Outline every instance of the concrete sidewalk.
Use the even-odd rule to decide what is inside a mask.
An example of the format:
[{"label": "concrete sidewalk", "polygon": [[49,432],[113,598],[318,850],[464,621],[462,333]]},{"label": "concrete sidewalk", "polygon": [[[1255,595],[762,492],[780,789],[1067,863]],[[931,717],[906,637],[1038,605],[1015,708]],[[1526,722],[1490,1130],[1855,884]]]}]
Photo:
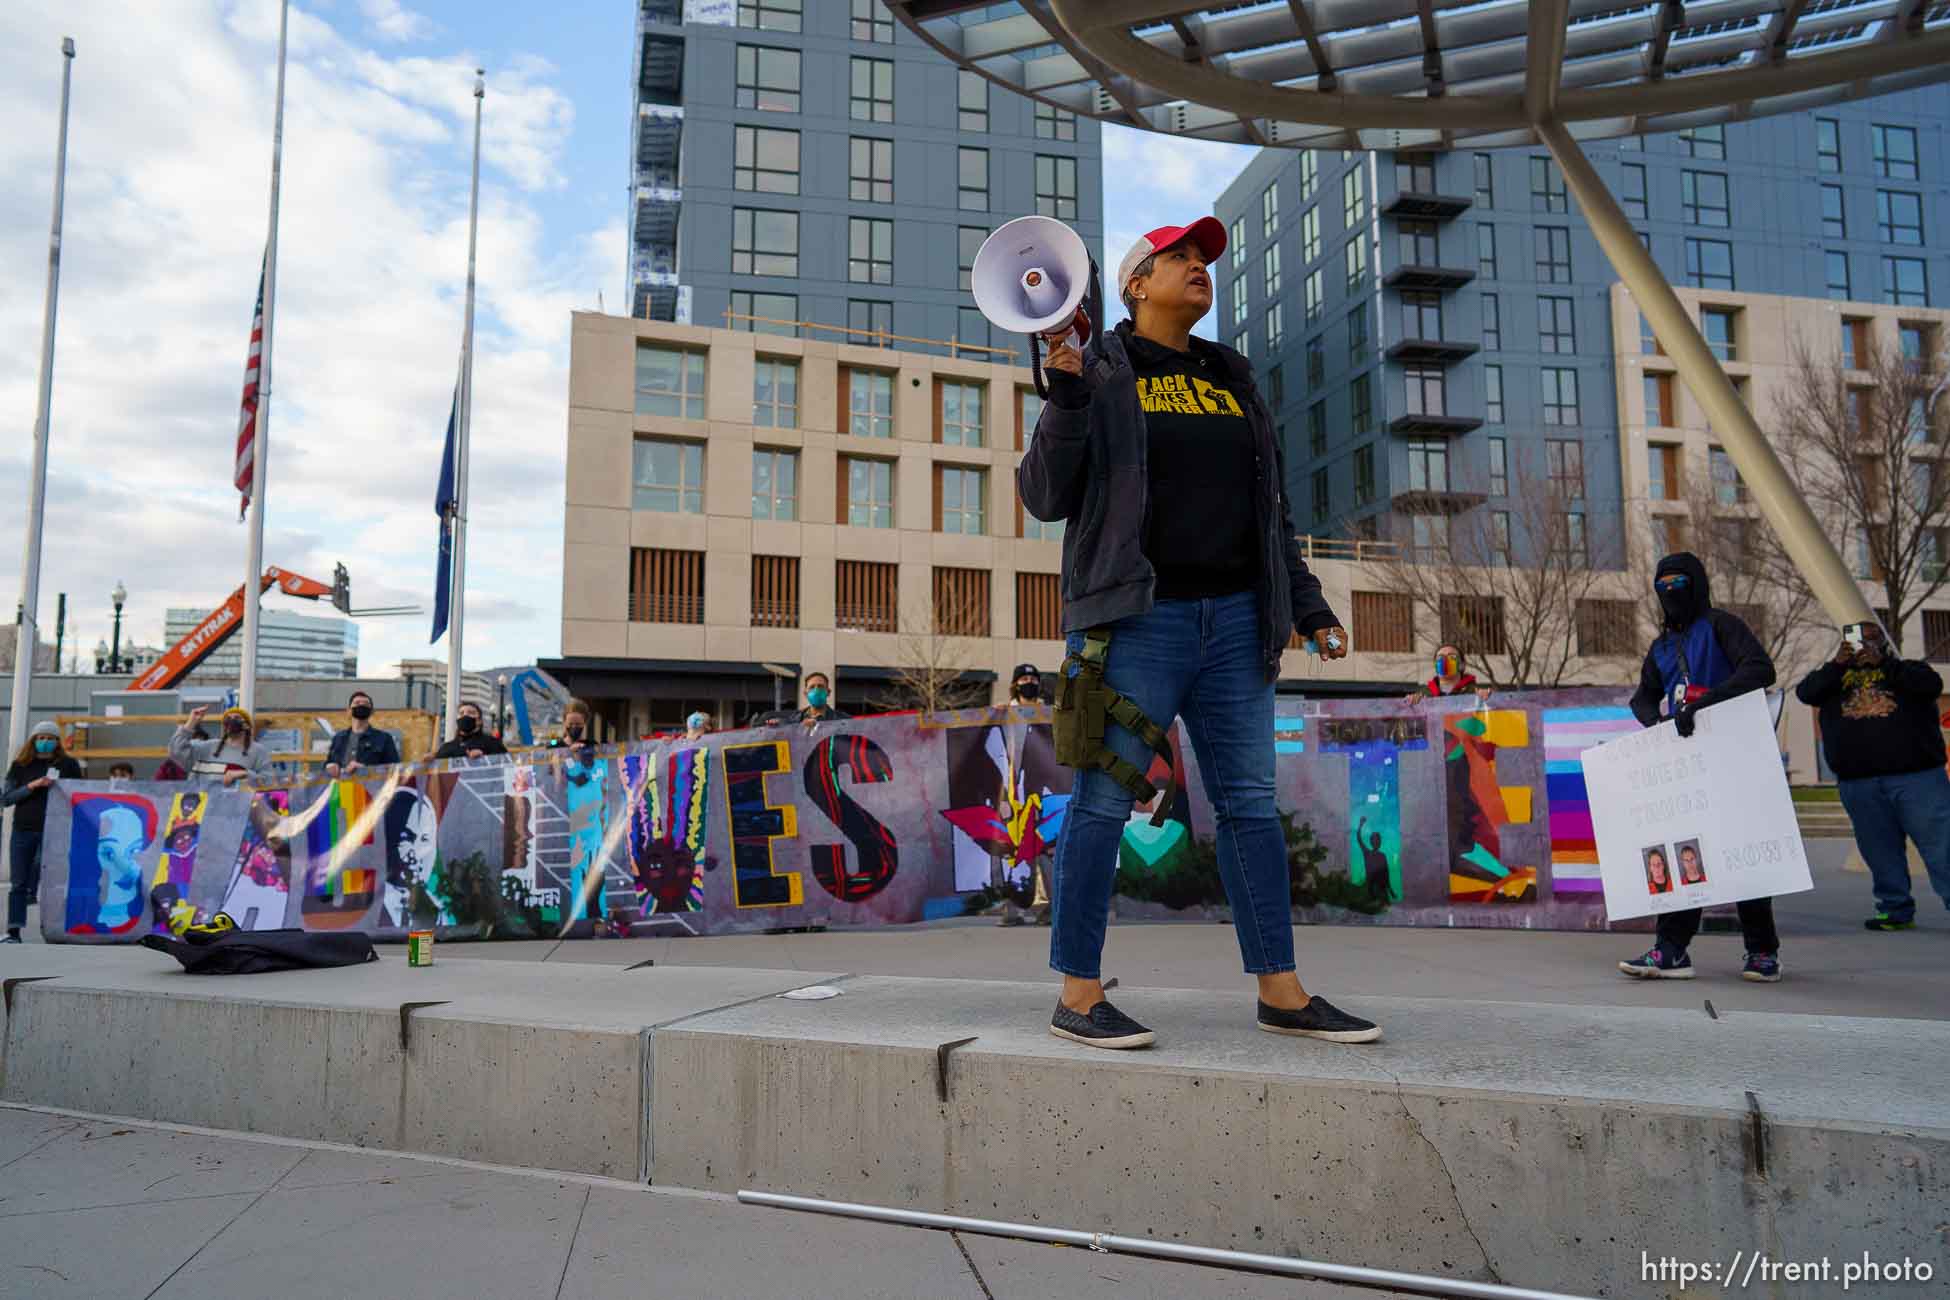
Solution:
[{"label": "concrete sidewalk", "polygon": [[365,1294],[414,1300],[532,1300],[536,1297],[780,1300],[1044,1300],[1175,1300],[1183,1296],[1221,1300],[1385,1300],[1391,1293],[1014,1241],[741,1206],[723,1197],[658,1191],[614,1181],[528,1173],[455,1162],[0,1108],[0,1296],[87,1300],[310,1300]]}]

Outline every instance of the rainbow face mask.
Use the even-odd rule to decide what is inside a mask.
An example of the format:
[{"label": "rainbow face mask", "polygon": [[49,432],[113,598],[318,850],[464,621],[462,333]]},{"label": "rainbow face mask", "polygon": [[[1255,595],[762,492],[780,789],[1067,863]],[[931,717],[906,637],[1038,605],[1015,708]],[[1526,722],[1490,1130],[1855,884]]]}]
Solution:
[{"label": "rainbow face mask", "polygon": [[1448,654],[1437,655],[1435,662],[1435,670],[1438,677],[1452,677],[1460,675],[1461,663],[1459,656]]}]

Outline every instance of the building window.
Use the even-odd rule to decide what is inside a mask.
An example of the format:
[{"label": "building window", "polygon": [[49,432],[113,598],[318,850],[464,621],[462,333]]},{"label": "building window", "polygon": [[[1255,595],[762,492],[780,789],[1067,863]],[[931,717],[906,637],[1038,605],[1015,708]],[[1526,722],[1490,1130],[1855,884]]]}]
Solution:
[{"label": "building window", "polygon": [[943,379],[937,381],[937,396],[939,400],[938,434],[937,441],[945,445],[979,447],[984,446],[985,385],[977,382],[961,382]]},{"label": "building window", "polygon": [[1749,500],[1747,488],[1731,456],[1722,448],[1714,447],[1709,450],[1709,465],[1715,503],[1721,506],[1733,506],[1746,504]]},{"label": "building window", "polygon": [[1575,324],[1574,301],[1568,297],[1540,296],[1537,301],[1540,350],[1545,353],[1575,354],[1577,349]]},{"label": "building window", "polygon": [[1482,297],[1482,348],[1487,351],[1501,350],[1500,312],[1500,301],[1498,295],[1486,292]]},{"label": "building window", "polygon": [[989,128],[989,82],[981,74],[963,68],[958,74],[958,130],[965,132],[987,132]]},{"label": "building window", "polygon": [[1270,298],[1278,294],[1281,287],[1281,267],[1280,250],[1278,244],[1268,245],[1263,260],[1263,282],[1265,295]]},{"label": "building window", "polygon": [[1436,366],[1406,366],[1403,371],[1407,412],[1412,415],[1437,416],[1446,414],[1445,377],[1443,369]]},{"label": "building window", "polygon": [[1075,220],[1077,211],[1077,170],[1075,157],[1035,155],[1036,210],[1038,214],[1065,220]]},{"label": "building window", "polygon": [[1232,325],[1236,328],[1244,325],[1249,313],[1249,306],[1246,277],[1242,275],[1234,279],[1231,288]]},{"label": "building window", "polygon": [[1311,500],[1311,520],[1313,524],[1318,525],[1326,520],[1330,512],[1331,504],[1329,476],[1327,469],[1323,467],[1313,470],[1310,480]]},{"label": "building window", "polygon": [[1414,652],[1413,599],[1408,594],[1354,590],[1352,594],[1352,634],[1355,646],[1364,651],[1374,653],[1410,654]]},{"label": "building window", "polygon": [[1343,176],[1343,227],[1353,229],[1361,218],[1365,197],[1365,174],[1358,165]]},{"label": "building window", "polygon": [[700,551],[634,548],[631,554],[630,589],[630,622],[700,624],[704,623],[704,553]]},{"label": "building window", "polygon": [[737,0],[737,25],[741,27],[797,33],[801,31],[802,0]]},{"label": "building window", "polygon": [[734,128],[734,187],[739,190],[794,195],[800,193],[800,135],[798,131],[744,126]]},{"label": "building window", "polygon": [[1869,351],[1869,321],[1863,318],[1852,318],[1845,317],[1842,321],[1841,348],[1843,368],[1852,369],[1862,368],[1868,359]]},{"label": "building window", "polygon": [[1643,378],[1646,423],[1651,427],[1671,428],[1676,427],[1673,375],[1646,373]]},{"label": "building window", "polygon": [[986,471],[938,464],[936,468],[936,531],[947,533],[981,535],[986,532]]},{"label": "building window", "polygon": [[1815,122],[1817,139],[1817,155],[1818,171],[1837,174],[1842,170],[1838,123],[1835,119],[1817,118]]},{"label": "building window", "polygon": [[1923,245],[1922,210],[1920,195],[1897,191],[1877,190],[1878,237],[1885,243],[1919,246]]},{"label": "building window", "polygon": [[1303,261],[1310,264],[1319,257],[1321,249],[1319,210],[1317,206],[1310,207],[1303,213],[1301,225]]},{"label": "building window", "polygon": [[1648,497],[1652,500],[1676,501],[1682,498],[1680,472],[1679,447],[1673,444],[1653,443],[1648,445]]},{"label": "building window", "polygon": [[894,65],[893,60],[857,57],[851,58],[850,115],[854,120],[889,122],[894,121]]},{"label": "building window", "polygon": [[894,633],[898,631],[898,565],[894,563],[840,560],[836,562],[835,583],[835,624],[837,628],[865,632]]},{"label": "building window", "polygon": [[1503,390],[1502,367],[1496,364],[1485,365],[1486,422],[1499,424],[1505,421],[1505,410]]},{"label": "building window", "polygon": [[1736,310],[1720,308],[1702,308],[1700,314],[1701,329],[1705,340],[1716,358],[1723,362],[1739,360],[1736,338]]},{"label": "building window", "polygon": [[1353,455],[1354,498],[1356,506],[1364,506],[1373,501],[1376,489],[1374,467],[1374,447],[1370,444],[1356,449]]},{"label": "building window", "polygon": [[1641,313],[1639,317],[1641,353],[1645,355],[1665,355],[1663,347],[1659,343],[1648,318]]},{"label": "building window", "polygon": [[987,211],[989,206],[989,154],[987,149],[962,147],[958,151],[958,204],[962,211]]},{"label": "building window", "polygon": [[1437,229],[1435,223],[1427,221],[1405,221],[1398,222],[1398,230],[1400,259],[1403,265],[1432,267],[1440,265]]},{"label": "building window", "polygon": [[972,307],[965,306],[957,308],[957,325],[956,340],[963,345],[987,346],[990,334],[990,328],[986,319],[978,309]]},{"label": "building window", "polygon": [[1546,444],[1546,460],[1550,489],[1559,500],[1574,501],[1583,500],[1585,492],[1585,482],[1581,442],[1569,439],[1547,439]]},{"label": "building window", "polygon": [[1530,159],[1533,211],[1557,213],[1568,211],[1568,200],[1563,178],[1554,161],[1547,157],[1534,156]]},{"label": "building window", "polygon": [[849,246],[848,281],[863,283],[892,284],[892,252],[893,224],[891,220],[854,217],[849,219]]},{"label": "building window", "polygon": [[963,291],[970,291],[972,284],[972,269],[975,258],[990,232],[980,227],[958,227],[958,274],[959,288]]},{"label": "building window", "polygon": [[1508,476],[1507,443],[1503,437],[1493,437],[1488,440],[1489,480],[1489,494],[1498,497],[1507,496],[1509,489]]},{"label": "building window", "polygon": [[849,424],[848,432],[856,437],[889,438],[894,436],[892,413],[892,396],[894,376],[886,372],[856,369],[849,369],[847,375]]},{"label": "building window", "polygon": [[801,64],[799,51],[759,46],[739,45],[736,50],[735,107],[796,113],[800,111]]},{"label": "building window", "polygon": [[1234,270],[1243,270],[1247,260],[1247,250],[1244,218],[1237,218],[1232,224],[1228,246],[1231,256],[1231,264]]},{"label": "building window", "polygon": [[1684,220],[1690,223],[1726,229],[1730,223],[1730,217],[1727,180],[1725,174],[1687,170],[1682,173],[1682,209]]},{"label": "building window", "polygon": [[1276,364],[1269,368],[1266,385],[1267,403],[1274,413],[1279,413],[1285,402],[1283,371],[1281,366]]},{"label": "building window", "polygon": [[1372,427],[1372,408],[1371,375],[1363,374],[1354,378],[1350,385],[1350,401],[1352,425],[1355,432],[1364,433]]},{"label": "building window", "polygon": [[1918,179],[1918,156],[1916,131],[1912,128],[1877,124],[1871,127],[1873,155],[1876,173],[1883,178],[1911,180]]},{"label": "building window", "polygon": [[1925,659],[1934,662],[1950,662],[1950,610],[1924,610],[1922,614],[1922,622]]},{"label": "building window", "polygon": [[1261,197],[1262,238],[1269,240],[1273,238],[1278,228],[1279,208],[1276,184],[1267,186]]},{"label": "building window", "polygon": [[1251,338],[1249,330],[1243,330],[1235,336],[1233,347],[1242,356],[1249,356],[1251,349]]},{"label": "building window", "polygon": [[888,203],[893,201],[893,168],[894,146],[891,140],[860,137],[850,137],[850,182],[849,197],[856,201]]},{"label": "building window", "polygon": [[1481,152],[1473,154],[1474,178],[1474,202],[1476,206],[1484,208],[1495,208],[1493,164],[1492,155]]},{"label": "building window", "polygon": [[1443,338],[1441,295],[1436,293],[1414,291],[1401,294],[1401,318],[1402,338],[1406,340],[1439,340]]},{"label": "building window", "polygon": [[1477,231],[1479,275],[1487,279],[1496,279],[1498,272],[1498,263],[1496,229],[1493,225],[1486,223],[1478,224]]},{"label": "building window", "polygon": [[1060,578],[1057,574],[1019,573],[1017,577],[1017,607],[1016,634],[1019,639],[1059,641],[1062,637]]},{"label": "building window", "polygon": [[633,509],[666,513],[702,514],[704,448],[702,444],[668,439],[637,438],[633,445]]},{"label": "building window", "polygon": [[1351,296],[1357,292],[1365,279],[1367,271],[1367,245],[1363,236],[1358,233],[1348,242],[1344,249],[1344,261],[1347,293]]},{"label": "building window", "polygon": [[797,520],[798,453],[794,450],[761,448],[754,449],[753,461],[752,514],[753,519],[792,521]]},{"label": "building window", "polygon": [[1307,340],[1306,349],[1306,363],[1309,386],[1317,388],[1324,382],[1324,341],[1319,335]]},{"label": "building window", "polygon": [[1418,439],[1407,442],[1408,468],[1408,482],[1410,490],[1445,493],[1449,490],[1449,457],[1447,443],[1438,439]]},{"label": "building window", "polygon": [[1569,368],[1547,367],[1541,370],[1543,401],[1543,424],[1555,426],[1575,426],[1581,423],[1578,388],[1578,371]]},{"label": "building window", "polygon": [[1925,306],[1929,303],[1926,264],[1921,258],[1884,256],[1882,260],[1882,298],[1885,303],[1907,306]]},{"label": "building window", "polygon": [[1016,450],[1025,450],[1032,439],[1046,403],[1033,389],[1019,387],[1016,391],[1017,400],[1016,415]]},{"label": "building window", "polygon": [[[1305,321],[1309,326],[1318,321],[1324,308],[1324,276],[1321,269],[1317,268],[1307,274],[1303,284],[1304,310]],[[1276,303],[1268,312],[1275,309],[1280,305]]]},{"label": "building window", "polygon": [[851,39],[878,43],[894,43],[893,17],[878,0],[851,0]]},{"label": "building window", "polygon": [[1685,239],[1686,279],[1688,285],[1698,288],[1733,290],[1735,286],[1731,245],[1723,241],[1690,238]]},{"label": "building window", "polygon": [[[1284,337],[1283,326],[1283,304],[1276,301],[1266,308],[1265,313],[1268,353],[1276,353],[1283,344]],[[1310,294],[1314,280],[1318,272],[1309,277]],[[1310,300],[1310,307],[1315,306]],[[1315,315],[1319,314],[1316,307]]]},{"label": "building window", "polygon": [[1537,242],[1536,271],[1538,281],[1546,283],[1570,283],[1572,279],[1569,229],[1560,227],[1537,227]]},{"label": "building window", "polygon": [[1491,513],[1490,564],[1495,567],[1510,567],[1512,563],[1511,518],[1509,511],[1496,511]]},{"label": "building window", "polygon": [[1396,182],[1398,191],[1412,193],[1435,194],[1435,170],[1434,155],[1426,153],[1397,153],[1396,158]]},{"label": "building window", "polygon": [[792,337],[798,334],[798,295],[763,293],[734,290],[730,293],[730,310],[733,318],[728,326],[735,330]]},{"label": "building window", "polygon": [[1319,155],[1312,150],[1301,150],[1299,156],[1300,177],[1299,175],[1300,201],[1304,203],[1310,200],[1317,190],[1319,178]]},{"label": "building window", "polygon": [[842,522],[850,526],[889,529],[893,527],[893,464],[887,461],[841,456],[839,460],[841,485],[844,493]]},{"label": "building window", "polygon": [[1664,555],[1689,549],[1688,534],[1685,517],[1680,515],[1654,515],[1651,520],[1654,546],[1659,554]]},{"label": "building window", "polygon": [[1317,457],[1324,455],[1327,449],[1327,434],[1325,405],[1324,400],[1318,400],[1311,404],[1308,411],[1309,449],[1310,455]]},{"label": "building window", "polygon": [[1076,117],[1074,112],[1036,101],[1034,105],[1034,123],[1033,130],[1035,138],[1074,142],[1076,138]]},{"label": "building window", "polygon": [[1369,334],[1367,302],[1363,301],[1356,303],[1349,313],[1346,321],[1350,367],[1357,367],[1365,362],[1368,352]]},{"label": "building window", "polygon": [[798,212],[735,208],[731,269],[734,274],[793,277],[799,274],[799,216]]},{"label": "building window", "polygon": [[1641,645],[1637,623],[1637,606],[1630,600],[1580,600],[1577,605],[1576,630],[1579,656],[1585,657],[1634,656],[1639,654]]},{"label": "building window", "polygon": [[1847,239],[1847,230],[1842,186],[1823,183],[1820,187],[1823,234],[1825,238]]},{"label": "building window", "polygon": [[752,559],[751,606],[753,627],[797,628],[800,624],[800,557],[753,554]]},{"label": "building window", "polygon": [[1648,206],[1646,168],[1643,164],[1624,164],[1622,170],[1621,202],[1628,219],[1645,220],[1648,216]]},{"label": "building window", "polygon": [[1445,596],[1440,598],[1439,607],[1442,640],[1469,655],[1480,657],[1506,653],[1506,645],[1503,600],[1499,597]]},{"label": "building window", "polygon": [[1826,282],[1827,295],[1830,299],[1846,301],[1852,297],[1848,255],[1844,252],[1829,249],[1825,254]]},{"label": "building window", "polygon": [[753,425],[757,427],[798,428],[798,410],[797,395],[799,368],[798,361],[760,356],[755,360]]},{"label": "building window", "polygon": [[664,416],[688,419],[703,419],[705,407],[705,357],[703,353],[649,345],[639,345],[635,361],[636,413],[640,415]]},{"label": "building window", "polygon": [[1702,159],[1725,160],[1725,147],[1724,126],[1720,124],[1683,129],[1678,134],[1684,152],[1689,156]]}]

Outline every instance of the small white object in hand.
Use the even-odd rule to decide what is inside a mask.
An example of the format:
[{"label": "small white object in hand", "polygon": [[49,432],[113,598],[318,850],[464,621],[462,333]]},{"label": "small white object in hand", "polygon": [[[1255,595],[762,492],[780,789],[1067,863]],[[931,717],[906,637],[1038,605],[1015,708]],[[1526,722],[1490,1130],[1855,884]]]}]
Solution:
[{"label": "small white object in hand", "polygon": [[844,991],[834,986],[815,985],[786,991],[778,996],[794,1000],[824,1000],[839,996]]}]

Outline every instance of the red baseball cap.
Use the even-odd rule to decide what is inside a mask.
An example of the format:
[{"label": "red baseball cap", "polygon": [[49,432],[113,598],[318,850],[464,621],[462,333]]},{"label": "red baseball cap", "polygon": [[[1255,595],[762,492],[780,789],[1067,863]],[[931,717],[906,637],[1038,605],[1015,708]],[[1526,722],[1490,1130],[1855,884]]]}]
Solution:
[{"label": "red baseball cap", "polygon": [[1216,262],[1228,247],[1225,226],[1213,216],[1205,216],[1185,226],[1168,226],[1155,229],[1140,237],[1122,259],[1118,267],[1117,289],[1120,294],[1139,264],[1146,258],[1163,251],[1186,239],[1193,240],[1208,264]]}]

